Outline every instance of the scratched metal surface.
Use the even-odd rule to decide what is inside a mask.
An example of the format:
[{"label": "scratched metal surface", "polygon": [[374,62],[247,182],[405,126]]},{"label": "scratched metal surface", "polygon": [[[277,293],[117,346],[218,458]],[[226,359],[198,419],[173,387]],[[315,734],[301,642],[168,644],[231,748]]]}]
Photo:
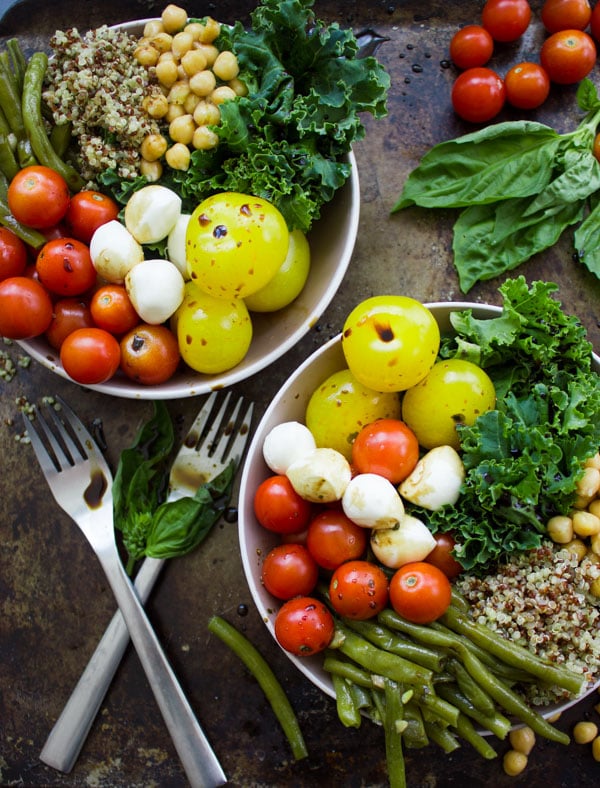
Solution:
[{"label": "scratched metal surface", "polygon": [[[14,441],[21,428],[15,401],[21,396],[33,401],[45,394],[61,393],[88,422],[101,419],[113,467],[120,450],[129,444],[141,420],[150,414],[150,403],[126,400],[118,402],[61,380],[36,364],[0,386],[0,784],[33,786],[159,786],[166,788],[187,784],[134,652],[128,651],[75,768],[68,776],[52,770],[37,759],[43,743],[113,611],[112,595],[93,556],[75,527],[52,503],[29,450]],[[235,524],[220,524],[200,550],[167,566],[147,608],[165,649],[234,786],[377,786],[387,784],[382,730],[365,723],[358,732],[341,727],[333,703],[298,673],[272,641],[253,607],[242,571]],[[448,42],[457,25],[476,20],[480,3],[459,1],[324,2],[315,3],[319,16],[360,31],[370,27],[389,39],[377,52],[392,76],[388,118],[376,122],[366,117],[367,138],[355,147],[361,182],[362,207],[359,235],[351,266],[335,300],[311,333],[274,366],[235,388],[258,403],[258,418],[289,371],[340,328],[349,309],[369,293],[402,292],[422,300],[462,300],[450,254],[451,217],[412,210],[391,218],[388,213],[408,172],[432,144],[466,131],[449,108],[449,87],[455,72],[444,66]],[[587,747],[538,743],[522,778],[504,777],[500,760],[508,745],[499,743],[497,760],[485,762],[466,747],[447,757],[434,748],[406,754],[408,786],[598,785],[599,768]],[[54,0],[20,0],[0,19],[0,37],[18,36],[29,50],[44,47],[53,30],[74,25],[83,29],[157,14],[163,4],[131,0]],[[266,656],[291,698],[306,736],[310,758],[294,764],[282,734],[259,688],[227,649],[207,634],[206,623],[215,612],[242,629]],[[567,241],[519,269],[530,279],[543,278],[558,282],[564,307],[582,317],[596,348],[600,348],[600,283],[573,261]],[[553,90],[553,99],[535,116],[565,131],[578,121],[573,89]],[[188,3],[189,13],[211,13],[226,22],[245,18],[253,2]],[[507,47],[495,58],[499,68],[535,53],[540,34],[528,32],[518,49]],[[190,399],[168,404],[183,435],[199,404]],[[581,703],[561,720],[560,727],[568,731],[575,720],[594,716],[595,697]],[[498,303],[496,280],[473,289],[468,299]]]}]

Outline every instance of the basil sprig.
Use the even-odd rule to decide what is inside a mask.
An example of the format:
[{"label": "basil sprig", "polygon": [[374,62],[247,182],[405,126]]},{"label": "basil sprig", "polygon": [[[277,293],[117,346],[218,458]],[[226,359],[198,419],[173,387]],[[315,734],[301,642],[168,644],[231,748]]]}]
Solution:
[{"label": "basil sprig", "polygon": [[573,237],[578,259],[600,279],[600,164],[593,154],[592,148],[600,117],[600,101],[595,86],[588,78],[579,83],[576,102],[586,115],[574,131],[560,134],[547,125],[526,120],[497,123],[433,147],[410,174],[391,213],[414,205],[428,208],[461,209],[453,229],[454,262],[462,291],[467,292],[479,281],[488,280],[513,269],[534,255],[554,245],[567,227],[579,224]]},{"label": "basil sprig", "polygon": [[169,558],[184,555],[198,546],[229,505],[236,465],[233,461],[215,478],[201,485],[194,496],[187,496],[175,501],[166,501],[174,441],[174,432],[171,417],[164,403],[156,401],[152,417],[139,429],[132,445],[121,453],[113,485],[113,503],[115,526],[121,532],[123,544],[128,554],[127,571],[131,573],[137,561],[144,557]]}]

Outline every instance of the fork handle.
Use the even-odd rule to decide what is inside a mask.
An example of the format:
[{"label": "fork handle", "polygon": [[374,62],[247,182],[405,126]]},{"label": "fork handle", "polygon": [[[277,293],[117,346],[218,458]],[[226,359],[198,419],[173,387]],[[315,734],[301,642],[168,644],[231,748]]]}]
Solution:
[{"label": "fork handle", "polygon": [[226,783],[226,776],[199,723],[167,659],[131,581],[127,575],[122,564],[109,545],[106,551],[97,548],[97,555],[103,567],[125,621],[138,655],[192,788],[212,788]]},{"label": "fork handle", "polygon": [[[50,733],[40,754],[40,760],[53,768],[65,773],[71,771],[77,759],[130,640],[129,633],[121,612],[117,610]],[[164,565],[164,559],[146,558],[142,563],[135,578],[135,587],[142,604],[146,601]]]}]

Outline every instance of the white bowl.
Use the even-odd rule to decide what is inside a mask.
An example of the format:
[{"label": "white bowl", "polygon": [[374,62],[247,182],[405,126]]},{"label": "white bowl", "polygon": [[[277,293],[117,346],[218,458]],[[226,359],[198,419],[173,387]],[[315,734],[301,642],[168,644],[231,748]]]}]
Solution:
[{"label": "white bowl", "polygon": [[[196,396],[237,383],[257,373],[278,359],[296,344],[318,321],[338,290],[351,260],[358,231],[360,207],[360,193],[358,173],[355,156],[351,151],[346,158],[351,166],[351,175],[329,203],[323,207],[321,218],[314,223],[308,236],[311,252],[311,267],[308,279],[303,290],[293,303],[281,310],[269,314],[252,313],[253,338],[247,355],[237,366],[219,375],[203,375],[184,366],[167,382],[155,386],[142,386],[129,379],[120,371],[106,383],[86,386],[91,389],[115,396],[142,399],[172,399]],[[70,380],[60,362],[59,353],[42,337],[19,341],[19,345],[35,360],[62,377]],[[114,26],[139,35],[146,20]]]},{"label": "white bowl", "polygon": [[[294,420],[304,422],[306,408],[312,392],[331,374],[347,367],[342,348],[340,334],[313,353],[290,377],[275,396],[257,427],[247,454],[240,482],[238,526],[241,555],[246,577],[251,593],[260,615],[274,638],[274,621],[281,602],[268,593],[261,582],[261,568],[263,559],[280,540],[278,535],[270,532],[257,522],[253,509],[254,492],[262,481],[271,474],[263,459],[262,448],[266,436],[273,427],[282,422]],[[427,304],[436,318],[442,332],[451,330],[449,316],[451,312],[471,308],[476,318],[491,318],[501,313],[501,307],[462,302]],[[322,667],[322,655],[300,658],[285,652],[298,669],[317,687],[333,698],[335,694],[330,676]],[[543,716],[549,716],[574,704],[579,698],[567,702],[544,707]],[[600,374],[600,357],[594,353],[594,368]]]}]

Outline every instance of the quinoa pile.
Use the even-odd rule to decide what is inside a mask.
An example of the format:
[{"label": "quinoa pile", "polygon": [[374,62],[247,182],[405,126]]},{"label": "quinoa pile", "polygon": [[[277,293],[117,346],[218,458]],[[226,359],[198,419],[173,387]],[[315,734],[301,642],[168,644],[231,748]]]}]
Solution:
[{"label": "quinoa pile", "polygon": [[121,178],[134,178],[139,175],[140,145],[146,135],[159,132],[157,123],[148,116],[142,105],[143,99],[154,92],[160,92],[158,85],[151,84],[147,69],[137,63],[133,55],[138,39],[122,31],[114,30],[105,25],[81,36],[76,28],[56,32],[50,42],[53,52],[46,75],[43,94],[57,124],[71,122],[73,137],[77,144],[74,164],[84,179],[92,184],[97,175],[109,168],[116,168]]},{"label": "quinoa pile", "polygon": [[[600,575],[600,565],[586,556],[580,562],[573,552],[547,542],[538,548],[523,554],[508,563],[499,566],[495,574],[484,577],[461,575],[455,582],[456,588],[472,606],[471,612],[474,619],[541,657],[585,676],[590,684],[600,679],[600,600],[590,593],[590,586]],[[567,699],[570,695],[557,687],[545,688],[534,684],[523,689],[523,693],[533,705],[546,705]]]}]

